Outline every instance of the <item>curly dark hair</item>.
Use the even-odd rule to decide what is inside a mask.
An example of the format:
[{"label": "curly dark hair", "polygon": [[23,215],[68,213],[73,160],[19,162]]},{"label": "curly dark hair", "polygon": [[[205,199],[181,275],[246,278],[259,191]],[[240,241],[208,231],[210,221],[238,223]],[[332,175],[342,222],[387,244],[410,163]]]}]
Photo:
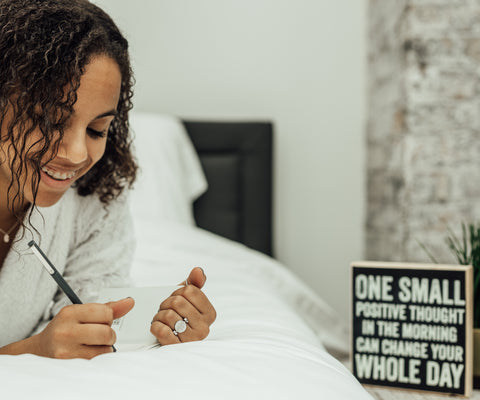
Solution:
[{"label": "curly dark hair", "polygon": [[[127,187],[131,187],[136,177],[137,166],[131,151],[131,140],[129,136],[128,113],[132,106],[133,75],[128,54],[128,43],[110,17],[100,8],[86,0],[0,0],[0,132],[5,132],[0,139],[6,142],[14,155],[9,165],[13,175],[7,194],[9,207],[16,216],[15,206],[23,204],[25,200],[20,178],[22,174],[32,168],[33,176],[31,187],[35,203],[40,177],[40,168],[55,157],[64,134],[64,129],[77,99],[76,93],[86,66],[94,56],[105,55],[115,60],[119,67],[122,79],[120,97],[116,115],[109,128],[105,153],[89,172],[74,184],[81,197],[95,193],[106,206]],[[41,137],[33,146],[28,144],[28,139],[34,132]]]}]

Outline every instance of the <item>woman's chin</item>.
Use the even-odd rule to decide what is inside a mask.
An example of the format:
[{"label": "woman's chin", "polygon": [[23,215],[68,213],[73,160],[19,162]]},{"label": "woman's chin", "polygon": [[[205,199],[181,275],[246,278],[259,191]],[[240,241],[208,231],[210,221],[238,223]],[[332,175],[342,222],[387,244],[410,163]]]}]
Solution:
[{"label": "woman's chin", "polygon": [[39,188],[35,202],[36,206],[39,207],[48,207],[52,206],[58,202],[64,194],[66,192],[50,191],[44,191]]},{"label": "woman's chin", "polygon": [[39,186],[35,203],[39,207],[48,207],[52,206],[60,200],[60,199],[71,186],[75,180],[75,176],[70,179],[60,180],[54,179],[46,174],[45,172],[41,171],[41,178]]}]

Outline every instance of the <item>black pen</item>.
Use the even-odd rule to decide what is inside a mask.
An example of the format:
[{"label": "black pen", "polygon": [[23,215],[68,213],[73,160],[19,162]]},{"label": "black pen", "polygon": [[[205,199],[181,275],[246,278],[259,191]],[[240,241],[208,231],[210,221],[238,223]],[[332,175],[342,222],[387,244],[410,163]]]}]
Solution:
[{"label": "black pen", "polygon": [[[29,247],[47,271],[52,277],[65,294],[71,301],[74,304],[83,304],[82,302],[73,290],[64,279],[48,258],[39,247],[34,240],[33,240],[28,243]],[[116,348],[112,345],[113,352],[116,352]]]}]

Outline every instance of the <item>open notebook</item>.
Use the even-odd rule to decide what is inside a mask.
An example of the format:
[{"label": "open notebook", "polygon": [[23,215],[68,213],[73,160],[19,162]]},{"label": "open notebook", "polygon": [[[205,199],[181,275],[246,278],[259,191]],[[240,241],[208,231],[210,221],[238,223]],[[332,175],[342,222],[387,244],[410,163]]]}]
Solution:
[{"label": "open notebook", "polygon": [[179,286],[162,286],[160,287],[143,287],[121,288],[103,288],[99,295],[98,302],[102,303],[119,300],[128,297],[132,297],[135,301],[135,305],[131,311],[124,316],[114,321],[112,327],[116,333],[117,339],[115,346],[118,351],[128,351],[153,348],[159,345],[156,339],[150,332],[150,328],[151,322],[161,303],[173,293]]}]

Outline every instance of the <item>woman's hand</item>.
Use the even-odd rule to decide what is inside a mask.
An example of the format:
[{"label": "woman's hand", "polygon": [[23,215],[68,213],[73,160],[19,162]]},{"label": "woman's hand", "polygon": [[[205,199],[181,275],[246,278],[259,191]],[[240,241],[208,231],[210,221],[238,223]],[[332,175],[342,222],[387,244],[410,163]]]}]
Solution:
[{"label": "woman's hand", "polygon": [[[173,292],[171,296],[161,303],[159,310],[153,319],[150,331],[158,340],[161,345],[173,344],[183,342],[195,341],[204,339],[209,333],[209,328],[216,318],[216,311],[206,296],[201,290],[206,280],[206,276],[201,268],[195,267],[191,272],[186,282],[182,283],[184,286]],[[180,333],[175,330],[175,324],[185,319],[189,322],[186,325],[186,330]]]},{"label": "woman's hand", "polygon": [[112,346],[116,340],[115,332],[111,327],[113,320],[121,317],[130,311],[134,305],[134,299],[128,298],[119,301],[102,304],[91,303],[87,304],[70,305],[62,308],[42,332],[35,336],[35,340],[37,349],[36,354],[53,358],[81,358],[90,359],[100,354],[112,352]]}]

